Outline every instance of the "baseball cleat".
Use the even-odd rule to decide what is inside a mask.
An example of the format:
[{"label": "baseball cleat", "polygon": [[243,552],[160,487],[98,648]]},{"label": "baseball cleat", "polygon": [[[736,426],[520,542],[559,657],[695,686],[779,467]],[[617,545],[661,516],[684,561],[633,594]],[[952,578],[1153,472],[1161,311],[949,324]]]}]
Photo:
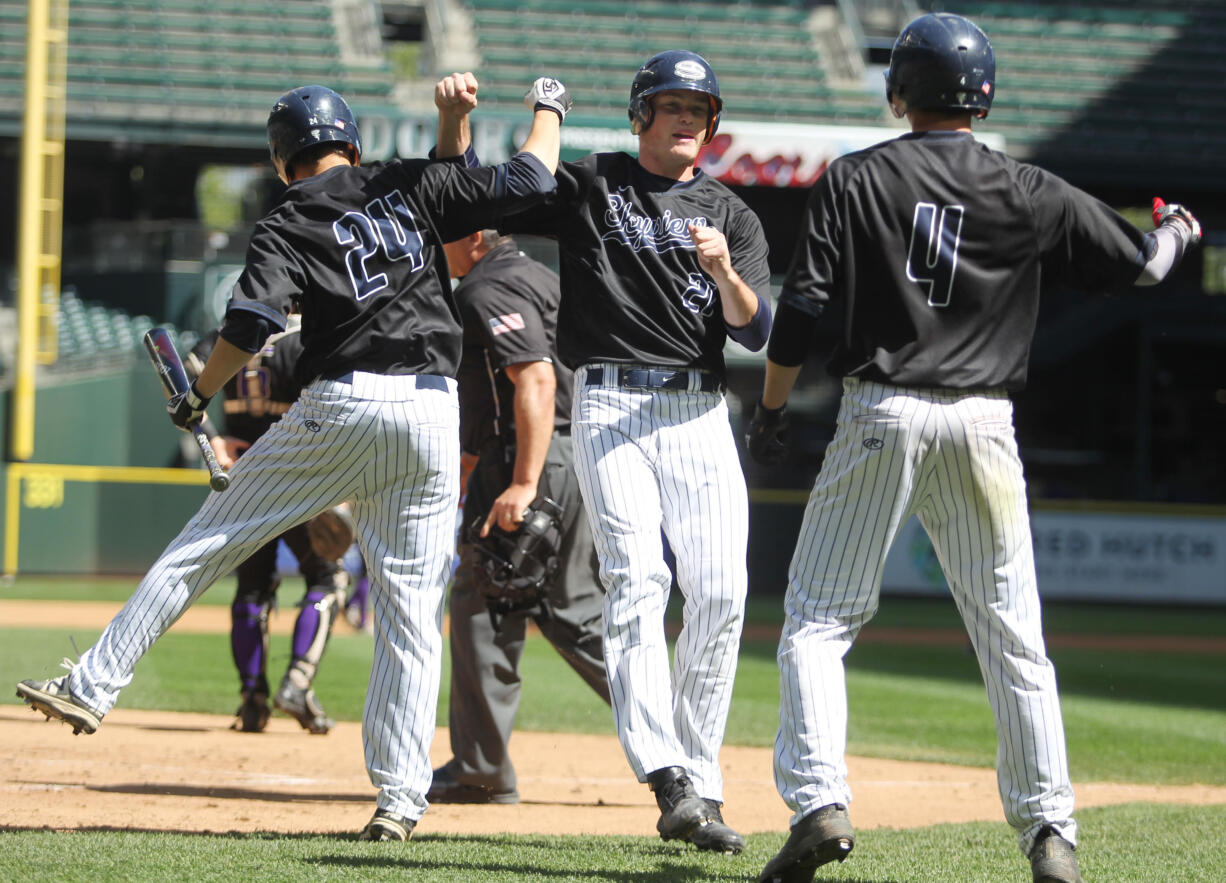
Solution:
[{"label": "baseball cleat", "polygon": [[415,825],[415,821],[379,808],[368,824],[360,833],[358,837],[359,841],[407,841],[411,836]]},{"label": "baseball cleat", "polygon": [[73,729],[74,736],[82,733],[91,734],[96,731],[102,717],[74,699],[67,685],[68,675],[59,678],[42,681],[29,680],[21,681],[17,686],[17,695],[36,710],[44,713],[48,720],[55,718],[69,724]]},{"label": "baseball cleat", "polygon": [[708,817],[685,839],[700,850],[716,852],[733,855],[738,854],[744,849],[745,843],[742,837],[733,829],[724,822],[721,811],[721,803],[705,798],[703,800],[708,809]]},{"label": "baseball cleat", "polygon": [[697,794],[689,777],[681,767],[667,767],[655,771],[648,775],[648,783],[654,793],[661,814],[656,827],[662,839],[666,841],[674,839],[689,840],[692,833],[701,825],[710,821],[708,805]]},{"label": "baseball cleat", "polygon": [[1033,883],[1082,883],[1074,846],[1066,840],[1052,826],[1044,826],[1037,836],[1029,855],[1032,869]]},{"label": "baseball cleat", "polygon": [[303,728],[314,734],[327,734],[336,723],[327,716],[321,704],[312,690],[299,688],[287,678],[282,681],[274,700],[276,708],[297,720]]},{"label": "baseball cleat", "polygon": [[817,868],[830,862],[845,860],[854,845],[854,834],[845,805],[831,804],[810,813],[792,828],[788,839],[777,855],[768,862],[758,879],[758,883],[811,883]]},{"label": "baseball cleat", "polygon": [[249,690],[242,693],[242,702],[235,713],[236,720],[231,724],[230,729],[242,732],[249,732],[258,733],[264,730],[271,715],[271,710],[268,705],[268,698],[267,693],[261,690]]},{"label": "baseball cleat", "polygon": [[446,764],[433,771],[433,779],[426,798],[430,803],[449,804],[489,804],[512,805],[520,802],[518,791],[514,789],[497,791],[489,787],[459,782],[451,771],[450,765]]}]

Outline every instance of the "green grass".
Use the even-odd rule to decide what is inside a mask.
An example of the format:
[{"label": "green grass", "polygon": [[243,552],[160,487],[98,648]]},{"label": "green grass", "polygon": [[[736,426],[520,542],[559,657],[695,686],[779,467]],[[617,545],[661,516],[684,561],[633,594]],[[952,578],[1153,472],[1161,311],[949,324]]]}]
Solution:
[{"label": "green grass", "polygon": [[[0,878],[28,881],[90,879],[113,881],[178,880],[207,881],[253,880],[410,879],[419,883],[546,881],[603,881],[621,883],[690,883],[752,880],[783,842],[783,833],[750,835],[745,852],[735,857],[702,854],[645,837],[447,836],[421,834],[407,844],[363,844],[344,837],[305,835],[197,835],[118,831],[60,833],[9,829],[3,836],[7,847],[0,856]],[[1115,883],[1218,883],[1226,874],[1226,808],[1136,804],[1087,810],[1079,814],[1083,843],[1080,859],[1085,879]],[[1003,824],[972,823],[903,830],[860,830],[855,851],[845,864],[821,868],[816,880],[869,883],[996,883],[1029,879],[1028,868]]]},{"label": "green grass", "polygon": [[[406,847],[357,843],[340,836],[191,835],[133,831],[44,832],[6,829],[0,879],[213,880],[381,879],[410,877],[416,881],[694,881],[751,880],[783,841],[783,832],[749,836],[746,853],[736,858],[702,855],[644,837],[465,837],[422,834]],[[1103,781],[1226,786],[1226,655],[1055,647],[1051,653],[1058,670],[1074,782]],[[863,640],[848,655],[849,751],[861,755],[993,766],[995,745],[990,712],[975,659],[962,644],[934,647]],[[1200,807],[1141,804],[1079,811],[1086,847],[1081,856],[1085,879],[1100,881],[1218,881],[1226,879],[1226,806]],[[862,832],[852,860],[819,873],[817,880],[875,883],[1021,882],[1029,873],[1004,822]],[[122,707],[231,713],[236,705],[236,685],[226,635],[177,634],[173,629],[152,648],[120,700]],[[611,714],[543,639],[533,638],[525,646],[520,730],[610,733]],[[1226,611],[1050,605],[1046,617],[1047,633],[1226,635]],[[744,641],[726,739],[729,744],[771,746],[778,720],[778,679],[773,636]],[[337,627],[316,686],[331,715],[342,720],[358,720],[373,649],[370,637]],[[0,628],[0,684],[54,673],[60,656],[90,645],[97,630]],[[124,600],[135,585],[132,579],[22,580],[0,591],[0,598]],[[873,626],[958,627],[957,614],[949,600],[886,599]],[[781,618],[778,599],[754,599],[748,619],[769,634]],[[272,642],[270,674],[278,677],[287,662],[289,637],[277,635]],[[281,590],[281,616],[290,616],[302,589],[291,577]],[[229,605],[234,583],[223,580],[198,603]],[[439,722],[446,724],[448,674],[444,670]],[[6,689],[0,701],[16,702]]]}]

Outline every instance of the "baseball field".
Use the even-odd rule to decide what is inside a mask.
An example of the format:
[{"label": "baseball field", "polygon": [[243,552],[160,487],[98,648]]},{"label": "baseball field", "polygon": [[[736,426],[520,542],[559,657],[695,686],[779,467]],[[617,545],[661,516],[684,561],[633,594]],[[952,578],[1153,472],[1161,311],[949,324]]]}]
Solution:
[{"label": "baseball field", "polygon": [[[611,730],[611,714],[535,633],[525,653],[523,700],[512,749],[520,779],[520,805],[431,808],[409,844],[359,844],[354,837],[373,809],[374,793],[363,768],[359,719],[371,655],[371,637],[339,623],[324,660],[316,690],[338,725],[328,736],[311,736],[279,714],[264,734],[241,734],[228,729],[237,698],[226,633],[233,582],[219,582],[153,649],[96,735],[80,736],[19,704],[10,688],[21,678],[56,676],[59,659],[88,647],[135,582],[24,578],[0,590],[0,793],[0,826],[8,846],[0,855],[0,879],[203,880],[411,879],[429,881],[751,881],[784,839],[789,814],[774,790],[770,766],[779,692],[774,657],[780,615],[776,598],[752,600],[724,753],[726,819],[747,836],[747,850],[737,857],[702,854],[652,837],[657,813],[647,788],[634,782]],[[1045,618],[1050,653],[1057,664],[1083,841],[1081,867],[1089,881],[1221,881],[1226,873],[1226,610],[1049,606]],[[995,744],[986,696],[951,601],[888,599],[848,659],[856,850],[845,864],[820,869],[817,879],[887,883],[1028,880],[1029,872],[1001,815],[993,768]],[[273,618],[270,675],[278,677],[286,662],[298,581],[290,578]],[[433,760],[447,759],[447,675],[445,671]]]}]

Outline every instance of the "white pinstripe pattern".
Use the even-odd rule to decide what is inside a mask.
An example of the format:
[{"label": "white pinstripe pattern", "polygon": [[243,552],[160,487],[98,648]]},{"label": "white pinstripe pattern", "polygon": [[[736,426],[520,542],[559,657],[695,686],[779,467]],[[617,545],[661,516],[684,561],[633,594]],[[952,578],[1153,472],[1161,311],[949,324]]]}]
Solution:
[{"label": "white pinstripe pattern", "polygon": [[[596,543],[606,595],[604,613],[604,649],[616,727],[627,759],[640,782],[653,770],[671,766],[686,768],[700,796],[722,801],[722,777],[718,762],[736,669],[746,593],[747,494],[723,396],[718,393],[625,390],[610,386],[585,386],[586,371],[576,372],[572,430],[576,468]],[[678,583],[684,595],[684,625],[677,641],[670,675],[663,619],[671,578],[662,553],[661,524],[675,553]]]},{"label": "white pinstripe pattern", "polygon": [[110,710],[141,657],[211,583],[289,527],[349,498],[352,502],[360,549],[369,565],[375,626],[374,658],[363,719],[367,766],[381,807],[413,819],[422,816],[431,776],[428,750],[433,737],[440,674],[442,599],[452,556],[459,469],[458,412],[454,380],[447,380],[447,391],[415,388],[415,378],[354,374],[353,382],[317,381],[304,389],[298,402],[236,461],[226,493],[212,493],[158,560],[94,646],[84,653],[69,679],[74,694],[101,714]]},{"label": "white pinstripe pattern", "polygon": [[1005,393],[968,394],[899,388],[847,377],[835,434],[809,500],[789,572],[784,625],[778,655],[781,677],[781,715],[775,751],[775,773],[778,790],[799,819],[823,805],[850,801],[845,764],[847,704],[842,660],[861,628],[876,612],[885,557],[901,525],[914,513],[930,536],[977,655],[995,720],[998,739],[998,783],[1006,818],[1020,833],[1024,853],[1042,824],[1053,824],[1074,844],[1073,803],[1054,668],[1046,658],[1022,468],[1013,434],[1012,405]]}]

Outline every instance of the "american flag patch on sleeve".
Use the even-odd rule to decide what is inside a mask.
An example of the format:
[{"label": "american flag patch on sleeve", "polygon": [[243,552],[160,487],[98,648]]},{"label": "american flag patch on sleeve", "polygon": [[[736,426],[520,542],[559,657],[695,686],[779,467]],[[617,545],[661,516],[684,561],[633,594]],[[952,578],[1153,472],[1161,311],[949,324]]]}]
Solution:
[{"label": "american flag patch on sleeve", "polygon": [[494,317],[492,317],[488,320],[492,335],[496,336],[501,334],[524,329],[525,323],[521,314],[517,312]]}]

